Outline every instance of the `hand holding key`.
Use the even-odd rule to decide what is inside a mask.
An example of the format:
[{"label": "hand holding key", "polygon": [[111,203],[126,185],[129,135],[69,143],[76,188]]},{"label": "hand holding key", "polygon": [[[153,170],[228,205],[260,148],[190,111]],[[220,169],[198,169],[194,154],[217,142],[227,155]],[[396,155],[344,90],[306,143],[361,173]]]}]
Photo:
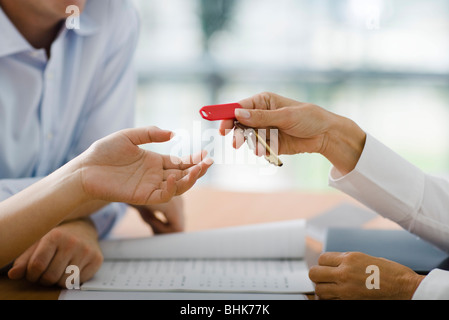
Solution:
[{"label": "hand holding key", "polygon": [[237,144],[234,138],[234,146],[238,144],[240,146],[246,141],[250,149],[259,156],[264,156],[267,161],[272,164],[279,167],[283,165],[282,161],[279,158],[277,152],[277,134],[274,130],[257,129],[241,124],[239,121],[235,120],[235,110],[243,107],[237,103],[229,103],[231,104],[226,104],[205,106],[200,109],[200,113],[203,118],[210,121],[219,120],[233,120],[234,136],[242,139]]},{"label": "hand holding key", "polygon": [[[259,129],[267,129],[274,128],[278,129],[278,154],[319,153],[325,156],[342,174],[350,172],[356,165],[363,149],[366,135],[354,122],[349,119],[334,114],[316,105],[300,102],[271,93],[262,93],[240,101],[241,108],[235,110],[235,117],[242,125]],[[234,119],[228,119],[221,122],[219,130],[222,135],[227,134],[234,126]],[[239,148],[245,140],[242,136],[243,132],[234,129],[235,140],[234,148]],[[270,141],[276,140],[269,136]]]}]

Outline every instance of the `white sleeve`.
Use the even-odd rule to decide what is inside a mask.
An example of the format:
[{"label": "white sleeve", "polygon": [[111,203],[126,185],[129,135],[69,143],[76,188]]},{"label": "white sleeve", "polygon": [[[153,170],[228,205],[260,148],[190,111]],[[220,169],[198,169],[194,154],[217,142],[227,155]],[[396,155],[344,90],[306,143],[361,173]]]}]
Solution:
[{"label": "white sleeve", "polygon": [[329,185],[343,191],[383,216],[394,221],[407,230],[432,243],[445,251],[449,252],[449,182],[444,179],[427,175],[421,170],[404,159],[367,133],[366,143],[358,163],[353,171],[343,177],[334,167],[330,170]]},{"label": "white sleeve", "polygon": [[412,297],[413,300],[449,300],[449,271],[445,271],[438,269],[434,269],[424,278]]}]

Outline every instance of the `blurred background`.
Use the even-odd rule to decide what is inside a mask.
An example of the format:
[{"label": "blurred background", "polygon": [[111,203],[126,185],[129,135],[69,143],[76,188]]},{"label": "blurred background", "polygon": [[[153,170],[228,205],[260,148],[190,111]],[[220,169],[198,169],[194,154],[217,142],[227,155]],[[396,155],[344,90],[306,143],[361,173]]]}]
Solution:
[{"label": "blurred background", "polygon": [[240,0],[134,0],[140,12],[142,25],[136,60],[139,78],[136,125],[154,125],[175,131],[178,137],[166,145],[150,146],[160,152],[169,153],[182,146],[181,152],[191,153],[212,145],[221,147],[210,152],[216,163],[200,184],[222,189],[263,192],[293,190],[332,192],[327,183],[330,164],[322,156],[314,155],[281,156],[285,166],[279,169],[270,166],[244,149],[235,151],[231,148],[231,140],[215,135],[218,122],[203,121],[198,112],[203,105],[234,102],[263,91],[271,91],[300,101],[315,103],[331,111],[355,120],[361,127],[413,163],[429,173],[444,174],[449,170],[449,1],[441,0]]}]

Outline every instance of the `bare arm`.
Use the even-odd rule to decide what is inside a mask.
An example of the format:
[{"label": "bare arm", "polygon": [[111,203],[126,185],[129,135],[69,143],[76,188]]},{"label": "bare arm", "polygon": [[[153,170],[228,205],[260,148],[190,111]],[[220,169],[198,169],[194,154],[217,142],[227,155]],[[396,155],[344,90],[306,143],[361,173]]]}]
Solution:
[{"label": "bare arm", "polygon": [[196,164],[192,161],[186,163],[174,158],[141,149],[137,145],[155,142],[162,142],[170,140],[171,132],[152,127],[122,130],[96,142],[84,153],[42,180],[19,193],[0,203],[0,266],[6,265],[54,227],[66,219],[73,219],[83,216],[92,210],[85,210],[109,202],[122,202],[134,205],[145,205],[165,203],[173,197],[189,190],[200,177],[205,173],[212,163],[206,160]]}]

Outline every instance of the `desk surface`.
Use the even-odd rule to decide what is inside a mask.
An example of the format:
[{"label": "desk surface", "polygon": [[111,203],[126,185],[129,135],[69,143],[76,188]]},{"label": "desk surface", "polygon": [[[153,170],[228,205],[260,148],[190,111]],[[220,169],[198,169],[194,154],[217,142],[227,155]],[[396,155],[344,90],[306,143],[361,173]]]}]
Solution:
[{"label": "desk surface", "polygon": [[[186,231],[192,231],[241,225],[302,218],[309,219],[318,215],[342,203],[349,203],[360,206],[356,201],[345,195],[337,192],[327,193],[282,192],[276,193],[243,193],[204,188],[194,188],[185,194]],[[36,300],[53,300],[58,299],[61,290],[56,287],[46,287],[30,283],[25,280],[13,281],[8,279],[6,275],[0,275],[0,300],[10,299],[17,300],[31,299]],[[116,227],[113,231],[113,235],[119,237],[135,237],[151,235],[150,228],[143,222],[135,211],[130,210],[125,217]],[[322,243],[307,236],[306,243],[306,260],[310,266],[315,264],[322,249]],[[371,228],[394,228],[398,226],[387,220],[380,217],[368,222],[364,227]]]}]

